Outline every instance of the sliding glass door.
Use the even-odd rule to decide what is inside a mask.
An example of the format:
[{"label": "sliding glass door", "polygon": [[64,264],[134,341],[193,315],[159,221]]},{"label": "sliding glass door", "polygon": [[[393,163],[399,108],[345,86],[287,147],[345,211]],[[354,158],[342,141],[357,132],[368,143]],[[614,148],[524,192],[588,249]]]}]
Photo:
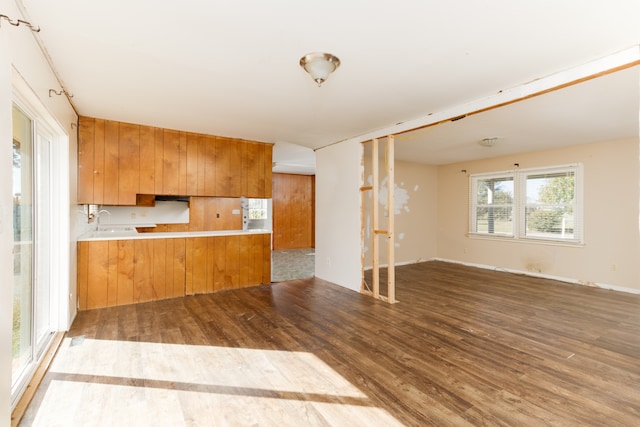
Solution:
[{"label": "sliding glass door", "polygon": [[51,136],[43,129],[38,129],[28,114],[14,104],[13,111],[13,232],[14,239],[13,258],[14,279],[13,291],[12,392],[15,396],[23,388],[30,377],[38,357],[48,343],[52,334],[51,321],[51,288],[50,284],[51,270],[51,173]]}]

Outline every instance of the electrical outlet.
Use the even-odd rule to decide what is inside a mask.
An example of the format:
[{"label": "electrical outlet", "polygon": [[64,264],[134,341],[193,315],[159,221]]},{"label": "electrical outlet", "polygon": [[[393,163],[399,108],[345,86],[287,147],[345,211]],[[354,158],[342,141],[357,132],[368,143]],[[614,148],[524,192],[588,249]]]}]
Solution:
[{"label": "electrical outlet", "polygon": [[616,270],[617,272],[617,266],[616,264],[612,264],[611,267],[611,271],[615,272]]},{"label": "electrical outlet", "polygon": [[465,247],[464,249],[464,253],[467,254],[468,252],[468,248]]}]

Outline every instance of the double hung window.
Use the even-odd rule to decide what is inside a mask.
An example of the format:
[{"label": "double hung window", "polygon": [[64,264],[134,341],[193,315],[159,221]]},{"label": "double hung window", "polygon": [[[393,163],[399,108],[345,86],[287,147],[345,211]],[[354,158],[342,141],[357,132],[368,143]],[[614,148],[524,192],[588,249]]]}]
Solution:
[{"label": "double hung window", "polygon": [[470,178],[470,234],[478,236],[511,238],[516,239],[532,239],[544,241],[556,241],[572,243],[581,243],[583,239],[582,226],[582,180],[581,165],[570,165],[530,169],[520,169],[513,171],[484,174],[473,174]]}]

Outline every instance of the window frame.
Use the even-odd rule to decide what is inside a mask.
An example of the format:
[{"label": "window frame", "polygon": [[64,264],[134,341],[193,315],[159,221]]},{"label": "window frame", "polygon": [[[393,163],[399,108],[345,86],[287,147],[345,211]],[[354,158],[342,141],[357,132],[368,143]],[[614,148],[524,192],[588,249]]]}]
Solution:
[{"label": "window frame", "polygon": [[[528,242],[548,244],[573,245],[584,245],[583,206],[583,167],[581,163],[530,168],[496,172],[469,174],[469,225],[468,237]],[[559,174],[573,172],[574,180],[574,199],[573,203],[574,225],[572,238],[552,236],[527,235],[526,225],[527,191],[527,181],[529,177],[537,175],[547,175]],[[514,186],[512,209],[513,226],[512,230],[513,234],[481,232],[477,230],[477,219],[478,197],[477,186],[480,180],[513,178]]]}]

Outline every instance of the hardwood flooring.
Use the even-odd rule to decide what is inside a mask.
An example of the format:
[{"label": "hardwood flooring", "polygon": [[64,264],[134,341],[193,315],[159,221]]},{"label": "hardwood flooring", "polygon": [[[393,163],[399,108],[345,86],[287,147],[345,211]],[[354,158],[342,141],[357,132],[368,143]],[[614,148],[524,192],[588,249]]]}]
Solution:
[{"label": "hardwood flooring", "polygon": [[390,305],[314,278],[212,294],[80,312],[25,416],[21,425],[162,425],[295,426],[309,425],[426,426],[502,425],[623,426],[640,425],[640,296],[440,262],[429,262],[396,268],[398,304]]}]

